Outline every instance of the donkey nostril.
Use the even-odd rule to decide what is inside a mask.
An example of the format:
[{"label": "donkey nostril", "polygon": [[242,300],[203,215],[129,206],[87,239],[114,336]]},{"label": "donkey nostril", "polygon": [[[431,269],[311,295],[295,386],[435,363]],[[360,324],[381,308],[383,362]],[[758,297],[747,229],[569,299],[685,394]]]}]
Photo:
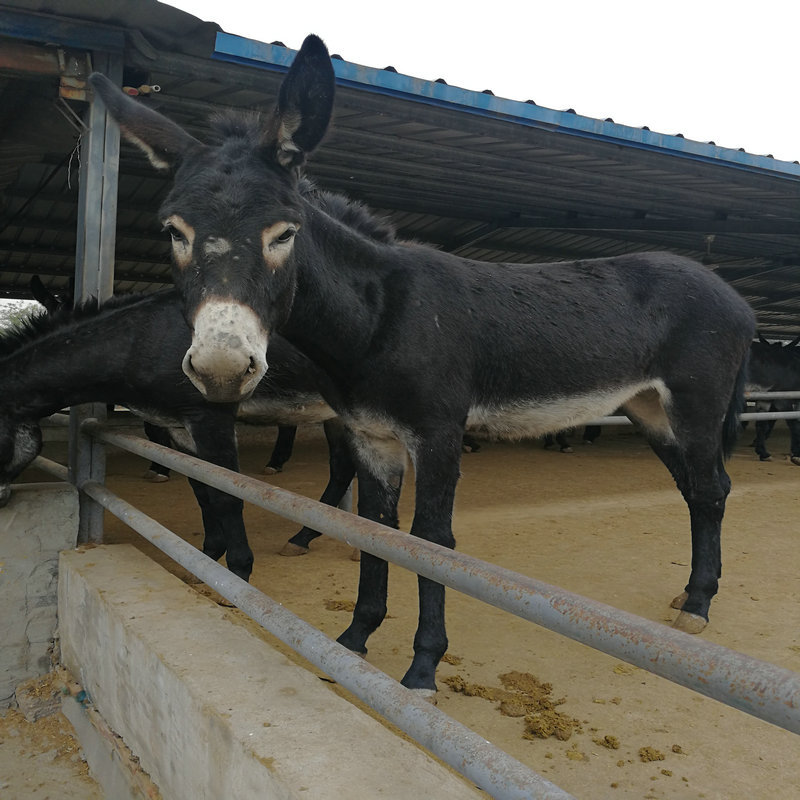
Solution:
[{"label": "donkey nostril", "polygon": [[251,356],[249,365],[247,369],[247,373],[250,374],[255,374],[257,369],[256,364],[254,357]]}]

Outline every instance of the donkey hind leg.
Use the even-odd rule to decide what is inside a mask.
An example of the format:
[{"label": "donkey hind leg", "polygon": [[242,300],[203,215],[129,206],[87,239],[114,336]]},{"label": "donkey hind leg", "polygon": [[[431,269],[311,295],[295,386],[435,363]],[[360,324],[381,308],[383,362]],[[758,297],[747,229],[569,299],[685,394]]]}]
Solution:
[{"label": "donkey hind leg", "polygon": [[[459,477],[461,430],[448,431],[442,426],[424,439],[415,452],[416,494],[415,512],[410,534],[450,549],[456,547],[452,530],[452,511],[456,486]],[[414,640],[414,658],[401,682],[404,686],[432,695],[436,692],[435,671],[448,646],[445,625],[445,587],[429,578],[418,576],[419,603],[418,626]]]},{"label": "donkey hind leg", "polygon": [[774,420],[765,421],[761,420],[756,422],[756,436],[753,445],[756,453],[759,457],[759,461],[771,461],[772,457],[766,447],[766,441],[772,431],[774,424]]},{"label": "donkey hind leg", "polygon": [[264,474],[275,474],[281,472],[284,464],[288,461],[292,454],[295,439],[297,431],[297,426],[278,425],[277,437],[270,457],[264,468]]},{"label": "donkey hind leg", "polygon": [[[168,429],[149,422],[146,419],[143,424],[145,433],[150,441],[168,447],[172,447],[172,439]],[[156,483],[169,481],[170,469],[162,465],[155,461],[152,460],[144,477]]]},{"label": "donkey hind leg", "polygon": [[[800,419],[787,419],[786,421],[790,431],[791,440],[790,449],[790,460],[792,464],[800,466]],[[792,403],[792,410],[800,410],[800,403]]]},{"label": "donkey hind leg", "polygon": [[667,432],[665,416],[654,426],[655,419],[642,414],[642,406],[636,402],[626,405],[626,413],[643,426],[651,447],[670,471],[689,509],[691,529],[692,555],[690,578],[682,594],[672,600],[672,606],[682,610],[673,626],[688,633],[699,633],[706,626],[711,600],[717,592],[721,569],[721,524],[731,484],[723,463],[720,424],[721,413],[709,416],[692,397],[683,403],[677,395],[671,399],[669,424],[672,430]]},{"label": "donkey hind leg", "polygon": [[[356,470],[346,430],[340,419],[335,418],[325,422],[323,425],[329,450],[329,481],[321,497],[319,502],[332,506],[338,506],[354,479]],[[308,552],[310,542],[321,535],[318,531],[305,526],[289,540],[279,552],[283,556],[298,556]]]},{"label": "donkey hind leg", "polygon": [[[399,442],[391,442],[389,448],[374,449],[360,437],[352,442],[357,447],[358,511],[360,516],[397,529],[399,524],[397,509],[405,466],[405,450]],[[388,562],[367,552],[362,552],[360,562],[360,573],[357,599],[350,626],[336,640],[352,651],[367,655],[366,640],[381,624],[386,614],[388,579]]]}]

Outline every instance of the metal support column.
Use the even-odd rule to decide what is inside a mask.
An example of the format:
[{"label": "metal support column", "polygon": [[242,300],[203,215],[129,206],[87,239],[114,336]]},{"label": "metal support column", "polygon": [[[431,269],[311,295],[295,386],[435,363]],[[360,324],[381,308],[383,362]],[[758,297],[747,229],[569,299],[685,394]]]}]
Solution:
[{"label": "metal support column", "polygon": [[[87,128],[82,137],[81,144],[74,301],[79,304],[91,299],[101,303],[113,294],[114,259],[120,138],[118,125],[107,113],[101,101],[92,101],[88,109]],[[69,465],[72,482],[79,486],[87,480],[103,482],[105,477],[105,447],[81,433],[80,424],[86,417],[105,418],[106,408],[99,403],[72,408],[70,418],[70,450]],[[80,508],[79,542],[102,542],[103,508],[81,491]],[[113,80],[122,81],[122,58],[116,54],[101,53],[94,56],[94,68],[108,75]]]}]

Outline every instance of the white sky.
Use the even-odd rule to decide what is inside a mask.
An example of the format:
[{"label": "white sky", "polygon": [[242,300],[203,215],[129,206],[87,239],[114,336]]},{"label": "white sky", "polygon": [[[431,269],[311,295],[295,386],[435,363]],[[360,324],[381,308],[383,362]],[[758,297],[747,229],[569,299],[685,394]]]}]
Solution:
[{"label": "white sky", "polygon": [[580,114],[670,134],[682,133],[688,138],[788,160],[800,160],[800,2],[796,0],[660,0],[501,0],[479,3],[396,0],[392,2],[345,0],[302,0],[290,4],[257,0],[174,0],[168,3],[203,19],[217,22],[225,31],[264,42],[279,41],[296,50],[308,32],[322,36],[331,51],[354,63],[380,68],[391,65],[402,73],[425,79],[444,78],[449,84],[475,90],[491,89],[495,95],[518,100],[532,99],[539,105],[560,110],[573,108]]}]

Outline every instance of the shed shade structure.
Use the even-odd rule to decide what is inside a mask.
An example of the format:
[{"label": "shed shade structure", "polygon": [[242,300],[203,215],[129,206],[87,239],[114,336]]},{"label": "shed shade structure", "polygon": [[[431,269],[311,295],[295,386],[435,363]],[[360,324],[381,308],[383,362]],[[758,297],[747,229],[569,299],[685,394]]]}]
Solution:
[{"label": "shed shade structure", "polygon": [[[390,220],[402,237],[418,239],[466,257],[490,261],[534,262],[607,256],[639,251],[668,250],[699,259],[731,284],[755,307],[762,335],[784,337],[800,335],[800,164],[629,126],[447,85],[438,75],[426,80],[401,74],[389,67],[368,67],[352,63],[336,57],[337,94],[333,129],[308,166],[308,174],[322,187],[359,199]],[[4,108],[16,110],[0,123],[0,297],[28,297],[30,277],[37,274],[53,292],[68,292],[75,269],[80,212],[78,175],[90,117],[82,84],[89,70],[104,62],[119,66],[123,84],[202,139],[208,135],[207,115],[225,108],[271,109],[282,76],[295,53],[279,43],[265,44],[225,34],[218,26],[152,0],[95,3],[65,0],[57,5],[23,0],[0,4],[0,88]],[[169,247],[155,213],[167,183],[135,149],[121,144],[113,292],[153,291],[170,284]],[[100,203],[87,203],[100,214]]]}]

